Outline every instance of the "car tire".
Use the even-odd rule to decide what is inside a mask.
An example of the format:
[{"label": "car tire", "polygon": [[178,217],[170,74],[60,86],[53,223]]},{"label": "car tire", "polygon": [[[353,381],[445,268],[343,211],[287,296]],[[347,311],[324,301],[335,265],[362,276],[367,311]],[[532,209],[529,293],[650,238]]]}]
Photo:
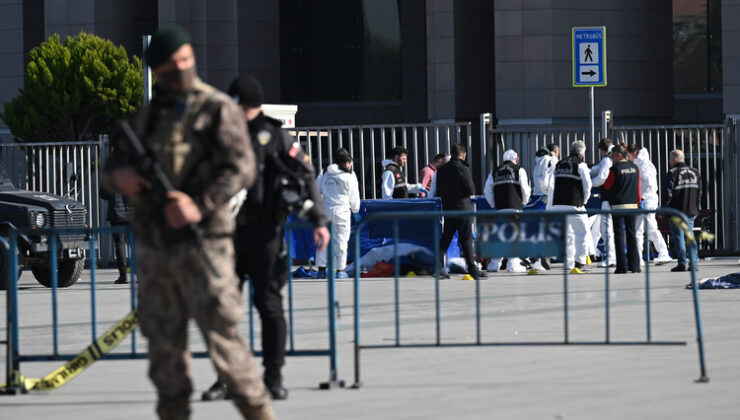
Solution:
[{"label": "car tire", "polygon": [[[67,259],[58,261],[58,287],[63,288],[69,287],[75,284],[80,279],[84,265],[84,258],[82,259]],[[48,263],[44,263],[46,264],[33,266],[31,270],[34,276],[39,283],[46,287],[51,287],[51,278],[50,267]]]}]

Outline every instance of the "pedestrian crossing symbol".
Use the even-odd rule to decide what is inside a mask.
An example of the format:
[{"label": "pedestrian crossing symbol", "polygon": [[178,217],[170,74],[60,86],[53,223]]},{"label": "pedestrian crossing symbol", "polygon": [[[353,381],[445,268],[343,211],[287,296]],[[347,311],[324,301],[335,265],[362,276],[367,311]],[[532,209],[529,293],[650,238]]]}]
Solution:
[{"label": "pedestrian crossing symbol", "polygon": [[579,64],[585,65],[586,64],[599,64],[599,57],[598,53],[599,49],[599,45],[595,43],[587,42],[580,42],[579,45]]},{"label": "pedestrian crossing symbol", "polygon": [[573,74],[573,86],[606,86],[606,56],[605,27],[574,27],[572,30]]}]

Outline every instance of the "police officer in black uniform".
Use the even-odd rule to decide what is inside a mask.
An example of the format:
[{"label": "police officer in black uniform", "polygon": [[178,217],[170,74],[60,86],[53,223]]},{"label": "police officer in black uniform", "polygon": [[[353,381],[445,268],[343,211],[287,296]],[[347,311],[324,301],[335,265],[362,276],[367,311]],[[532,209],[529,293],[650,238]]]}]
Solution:
[{"label": "police officer in black uniform", "polygon": [[[604,198],[608,200],[611,210],[630,209],[638,209],[641,199],[639,167],[627,159],[627,150],[620,145],[612,147],[611,158],[614,163],[604,184]],[[625,274],[628,270],[634,273],[640,273],[639,252],[636,237],[636,231],[637,215],[612,215],[614,234],[616,262],[616,274]],[[627,250],[627,255],[625,255],[625,243]]]},{"label": "police officer in black uniform", "polygon": [[[315,180],[314,169],[309,157],[301,149],[299,144],[288,133],[281,129],[281,122],[262,113],[263,92],[260,83],[251,75],[243,75],[233,81],[229,91],[244,111],[255,151],[258,168],[258,179],[254,186],[248,190],[247,197],[237,216],[237,225],[235,243],[237,273],[241,279],[249,276],[254,292],[254,303],[260,313],[265,384],[274,399],[286,399],[288,394],[282,383],[281,369],[285,362],[286,328],[281,291],[287,280],[287,252],[282,225],[293,208],[289,196],[303,195],[306,199],[303,210],[313,204],[306,213],[314,227],[313,236],[318,248],[323,250],[329,242],[329,233],[326,226],[327,220]],[[228,391],[222,383],[218,382],[202,395],[204,400],[221,399],[228,396]]]}]

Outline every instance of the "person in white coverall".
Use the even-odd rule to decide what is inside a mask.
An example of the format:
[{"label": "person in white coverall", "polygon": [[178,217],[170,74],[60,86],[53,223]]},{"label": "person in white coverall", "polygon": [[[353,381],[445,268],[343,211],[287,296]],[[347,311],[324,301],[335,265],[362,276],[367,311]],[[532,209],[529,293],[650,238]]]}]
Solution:
[{"label": "person in white coverall", "polygon": [[581,269],[586,263],[586,242],[588,217],[586,213],[585,204],[590,196],[592,186],[588,167],[583,160],[586,149],[584,142],[579,140],[570,144],[569,156],[559,162],[556,166],[552,183],[553,187],[552,192],[548,197],[548,206],[554,210],[576,210],[584,213],[567,216],[566,245],[566,255],[565,268],[573,273],[582,273]]},{"label": "person in white coverall", "polygon": [[533,202],[538,199],[546,204],[549,193],[552,186],[548,184],[551,179],[554,172],[555,166],[558,162],[558,158],[552,154],[552,151],[547,148],[541,148],[536,152],[535,159],[535,166],[532,172],[532,194],[530,198]]},{"label": "person in white coverall", "polygon": [[[503,156],[503,163],[489,174],[484,189],[484,195],[491,208],[502,211],[521,212],[524,203],[528,203],[531,192],[527,175],[525,169],[518,166],[519,159],[517,153],[513,150],[506,150]],[[521,259],[517,257],[508,258],[507,267],[507,272],[523,272],[527,270],[521,265]],[[502,258],[496,257],[489,262],[488,271],[498,271]]]},{"label": "person in white coverall", "polygon": [[[547,209],[548,197],[552,192],[553,185],[552,185],[555,167],[559,161],[560,149],[556,143],[551,143],[536,152],[535,159],[535,166],[532,172],[532,194],[529,201],[524,207],[525,210],[543,210]],[[538,271],[549,270],[550,268],[548,259],[543,257],[533,262],[532,267]]]},{"label": "person in white coverall", "polygon": [[[611,266],[616,266],[616,259],[613,226],[611,215],[602,215],[597,217],[594,223],[595,229],[592,228],[593,244],[597,246],[600,238],[608,239],[608,244],[605,242],[605,248],[608,247],[608,260],[602,256],[602,261],[598,264],[600,267]],[[591,181],[593,187],[602,187],[610,172],[613,162],[609,155],[613,146],[611,140],[607,138],[602,138],[598,144],[599,152],[602,158],[599,164],[592,167],[590,171]],[[610,206],[607,200],[602,200],[602,210],[609,210]]]},{"label": "person in white coverall", "polygon": [[[636,164],[640,171],[640,181],[642,199],[641,208],[648,210],[656,210],[659,206],[658,184],[657,171],[650,159],[648,150],[635,144],[631,144],[628,148],[628,158]],[[637,220],[636,235],[638,248],[642,254],[644,247],[643,238],[644,234],[645,220],[647,220],[648,228],[648,237],[659,254],[655,260],[656,265],[660,265],[668,263],[672,261],[665,241],[658,228],[657,222],[654,213],[639,216]],[[647,257],[649,261],[649,254]]]},{"label": "person in white coverall", "polygon": [[[334,228],[333,236],[334,268],[336,272],[336,278],[348,278],[345,272],[347,257],[348,242],[350,237],[352,213],[357,213],[360,208],[360,200],[358,182],[357,178],[352,171],[353,162],[352,158],[346,150],[341,148],[334,153],[334,163],[328,166],[325,172],[316,179],[322,198],[326,214],[333,224]],[[319,268],[319,277],[324,277],[327,265],[327,248],[322,250],[317,252],[316,261]]]}]

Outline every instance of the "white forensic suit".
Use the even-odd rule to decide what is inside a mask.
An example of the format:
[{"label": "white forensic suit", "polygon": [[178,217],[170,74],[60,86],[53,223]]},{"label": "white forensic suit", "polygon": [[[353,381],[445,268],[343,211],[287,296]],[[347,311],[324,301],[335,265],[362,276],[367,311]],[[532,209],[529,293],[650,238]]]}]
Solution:
[{"label": "white forensic suit", "polygon": [[[656,210],[659,206],[658,184],[657,171],[650,159],[648,150],[645,148],[641,148],[634,163],[638,166],[640,173],[642,203],[641,207],[648,210]],[[644,233],[645,220],[647,220],[648,228],[648,237],[659,254],[655,261],[658,264],[664,264],[672,261],[665,241],[658,228],[655,213],[639,216],[636,231],[637,244],[641,254],[644,249],[643,237]]]},{"label": "white forensic suit", "polygon": [[[317,184],[321,193],[326,213],[334,227],[333,235],[334,269],[339,272],[344,271],[346,267],[348,243],[350,237],[352,213],[357,213],[360,208],[360,200],[358,182],[356,174],[339,169],[337,163],[328,166],[325,172],[317,178]],[[327,247],[323,251],[317,251],[317,267],[327,267]]]},{"label": "white forensic suit", "polygon": [[[616,259],[613,227],[612,216],[608,215],[597,215],[592,226],[591,233],[594,246],[598,245],[599,239],[604,238],[606,242],[607,235],[609,240],[605,247],[608,247],[608,259],[603,259],[599,266],[616,265]],[[590,174],[593,187],[602,187],[606,180],[613,165],[613,161],[609,156],[605,156],[598,165],[591,168]],[[602,200],[602,210],[609,210],[610,206],[607,200]],[[610,146],[610,151],[613,146]]]},{"label": "white forensic suit", "polygon": [[532,172],[532,197],[541,196],[546,204],[548,202],[547,197],[550,193],[552,188],[552,177],[554,173],[555,167],[558,162],[556,157],[549,155],[535,157],[535,166]]},{"label": "white forensic suit", "polygon": [[[518,180],[506,179],[498,179],[494,180],[494,174],[501,166],[489,174],[484,189],[484,194],[487,201],[491,208],[496,209],[495,192],[496,186],[500,185],[504,186],[498,191],[506,191],[506,186],[502,184],[512,184],[520,190],[522,204],[526,204],[529,201],[531,190],[525,168],[518,167]],[[508,258],[507,267],[507,272],[523,272],[527,270],[521,264],[521,259],[517,257]],[[503,258],[496,257],[491,259],[487,268],[488,271],[498,271]],[[513,156],[514,160],[506,160],[502,166],[508,162],[515,165],[516,155],[513,151],[510,152],[515,154],[510,156],[504,155],[505,158]],[[519,212],[519,209],[506,208],[497,210],[504,211]]]},{"label": "white forensic suit", "polygon": [[588,167],[581,159],[571,156],[559,162],[553,175],[552,192],[548,197],[548,207],[553,210],[575,210],[585,212],[580,214],[567,216],[566,247],[566,255],[565,268],[570,271],[575,267],[575,262],[586,265],[587,259],[587,235],[588,217],[586,213],[585,204],[590,197],[592,184]]}]

